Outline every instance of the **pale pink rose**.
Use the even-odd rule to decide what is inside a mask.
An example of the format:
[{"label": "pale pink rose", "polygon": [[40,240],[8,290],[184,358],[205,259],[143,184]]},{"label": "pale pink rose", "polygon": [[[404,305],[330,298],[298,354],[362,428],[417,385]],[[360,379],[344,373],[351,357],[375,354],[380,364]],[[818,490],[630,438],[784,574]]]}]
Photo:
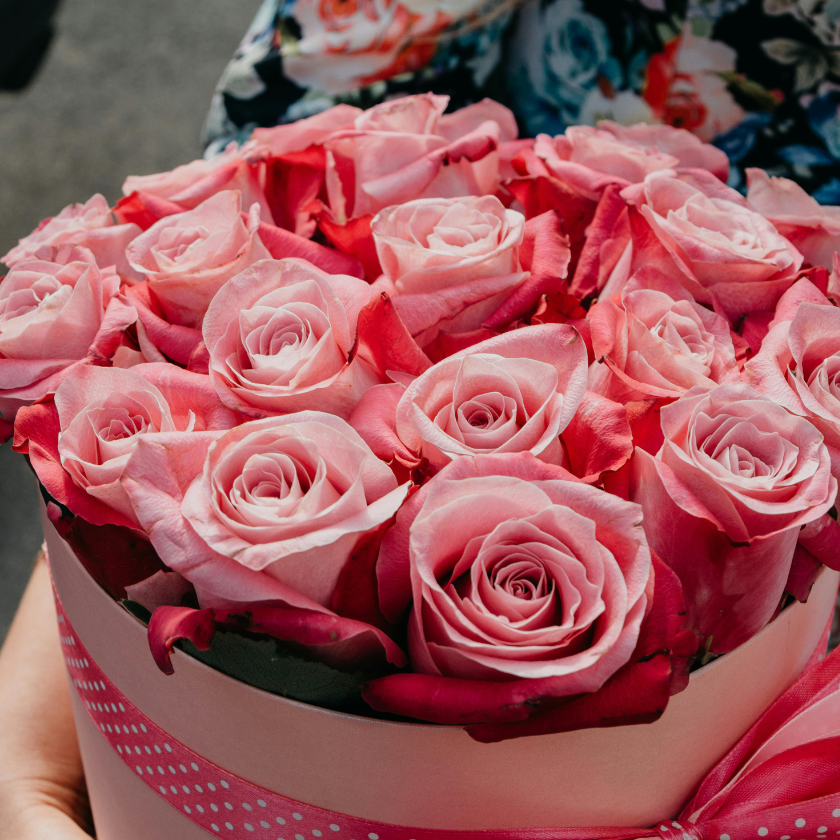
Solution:
[{"label": "pale pink rose", "polygon": [[85,203],[68,205],[57,216],[44,219],[34,232],[25,237],[0,260],[10,267],[23,260],[32,258],[43,246],[57,246],[68,243],[84,247],[92,253],[101,269],[115,267],[119,274],[128,280],[137,279],[126,258],[126,246],[142,232],[136,224],[116,224],[108,203],[102,195],[96,194]]},{"label": "pale pink rose", "polygon": [[734,649],[760,630],[775,614],[785,589],[802,526],[819,521],[834,504],[838,482],[831,474],[831,462],[821,434],[806,419],[793,415],[743,382],[730,382],[709,391],[697,387],[660,411],[665,444],[655,457],[637,448],[630,483],[630,499],[643,505],[645,529],[651,547],[682,579],[688,610],[688,625],[706,640],[713,652],[722,653]]},{"label": "pale pink rose", "polygon": [[[81,493],[55,496],[75,513],[97,524],[122,524],[126,521],[135,526],[139,524],[129,498],[119,482],[126,464],[142,436],[175,431],[200,432],[210,429],[229,429],[238,423],[238,416],[220,403],[207,377],[187,372],[169,364],[145,364],[127,370],[89,366],[78,367],[64,379],[54,395],[60,430],[57,441],[57,455],[61,465]],[[53,462],[39,465],[39,476],[53,490],[50,473],[59,465]],[[93,499],[83,499],[85,493]]]},{"label": "pale pink rose", "polygon": [[[688,131],[663,125],[651,126],[642,124],[626,127],[607,121],[601,121],[597,128],[586,126],[573,126],[554,138],[544,134],[538,135],[534,147],[534,155],[543,162],[549,174],[558,179],[575,192],[593,200],[598,200],[608,185],[613,184],[623,187],[643,181],[651,172],[687,167],[708,169],[724,181],[728,173],[728,159],[721,150],[702,142]],[[524,162],[533,159],[526,155]]]},{"label": "pale pink rose", "polygon": [[780,232],[792,242],[810,264],[832,268],[834,255],[840,248],[840,207],[821,205],[795,182],[785,178],[771,177],[761,169],[747,169],[748,189],[747,199],[751,206],[773,223]]},{"label": "pale pink rose", "polygon": [[624,186],[642,181],[651,172],[673,169],[680,163],[678,158],[660,151],[656,148],[630,144],[617,140],[611,132],[587,126],[571,126],[565,133],[554,138],[544,134],[537,135],[533,153],[545,163],[549,173],[571,187],[576,192],[596,201],[610,183]]},{"label": "pale pink rose", "polygon": [[271,255],[258,236],[259,212],[256,206],[251,207],[247,222],[242,219],[241,195],[237,190],[218,192],[193,210],[164,217],[139,236],[128,248],[128,258],[135,270],[143,274],[169,322],[193,328],[199,328],[210,301],[225,282],[259,260],[269,259]]},{"label": "pale pink rose", "polygon": [[598,128],[614,135],[616,139],[624,143],[676,157],[679,161],[678,168],[705,169],[724,182],[729,178],[729,159],[724,151],[702,140],[690,131],[668,125],[643,123],[627,126],[606,120],[598,123]]},{"label": "pale pink rose", "polygon": [[371,227],[383,275],[374,286],[389,293],[400,316],[421,348],[434,340],[439,332],[464,333],[480,328],[485,321],[527,276],[522,270],[519,254],[525,231],[525,218],[520,212],[506,209],[495,196],[445,199],[420,199],[383,210],[372,220]]},{"label": "pale pink rose", "polygon": [[70,368],[86,361],[105,363],[118,345],[122,332],[136,317],[134,310],[115,296],[120,286],[120,279],[113,269],[101,272],[92,253],[84,248],[67,244],[56,248],[43,246],[33,258],[18,262],[0,283],[0,440],[8,437],[17,410],[53,392]]},{"label": "pale pink rose", "polygon": [[363,113],[362,109],[346,104],[339,104],[313,116],[290,123],[271,127],[257,127],[252,133],[250,141],[243,146],[243,151],[252,154],[279,156],[304,150],[313,145],[320,145],[335,131],[353,128],[354,120]]},{"label": "pale pink rose", "polygon": [[404,654],[386,634],[369,623],[357,598],[346,612],[347,591],[357,593],[370,584],[368,564],[352,564],[355,549],[376,540],[376,531],[393,516],[408,493],[409,485],[398,487],[391,471],[381,463],[343,420],[319,411],[253,421],[226,432],[175,432],[141,437],[121,479],[142,525],[161,560],[193,585],[201,608],[214,611],[216,620],[240,623],[247,613],[248,626],[305,650],[307,656],[345,670],[392,663],[400,668],[407,663]]},{"label": "pale pink rose", "polygon": [[[406,496],[408,485],[398,487],[394,476],[344,420],[322,412],[303,412],[249,422],[224,433],[160,436],[141,445],[127,467],[125,485],[141,523],[164,562],[195,585],[202,606],[213,607],[225,604],[269,602],[289,589],[315,604],[329,606],[342,572],[360,539],[392,517]],[[157,485],[153,477],[160,470],[173,473],[173,483]]]},{"label": "pale pink rose", "polygon": [[264,176],[264,166],[259,159],[249,159],[244,148],[240,149],[235,143],[231,143],[224,152],[209,160],[199,159],[177,167],[171,171],[143,176],[128,176],[122,187],[123,194],[127,196],[134,192],[142,192],[179,204],[185,209],[193,209],[210,197],[224,190],[237,190],[241,193],[243,207],[250,208],[255,202],[260,207],[260,218],[269,223],[274,223],[261,183]]},{"label": "pale pink rose", "polygon": [[[434,478],[405,505],[382,543],[377,570],[383,611],[396,615],[412,600],[408,638],[413,673],[378,679],[365,689],[365,697],[374,708],[448,724],[487,724],[470,733],[484,741],[618,722],[624,715],[659,713],[669,699],[671,671],[666,659],[662,668],[646,670],[650,631],[660,635],[656,658],[683,645],[676,615],[682,608],[678,587],[667,569],[653,563],[638,506],[570,479],[562,470],[523,454],[459,459]],[[623,689],[609,680],[622,668]],[[629,712],[628,693],[640,702]]]},{"label": "pale pink rose", "polygon": [[449,97],[432,94],[422,94],[383,102],[356,117],[354,129],[336,132],[325,143],[327,158],[326,186],[332,215],[339,224],[416,198],[451,197],[494,194],[499,182],[499,160],[498,147],[502,139],[502,128],[495,119],[488,119],[473,127],[472,119],[440,124]]},{"label": "pale pink rose", "polygon": [[775,319],[758,352],[745,366],[745,378],[758,390],[795,414],[809,418],[813,424],[823,435],[831,457],[833,474],[840,480],[840,311],[809,281],[804,279],[797,282],[780,300]]},{"label": "pale pink rose", "polygon": [[372,366],[355,351],[359,313],[371,300],[371,287],[365,282],[353,277],[327,274],[302,261],[262,261],[230,280],[213,299],[203,325],[204,340],[210,355],[209,374],[224,403],[247,415],[260,417],[314,408],[347,418],[367,388],[382,381]]},{"label": "pale pink rose", "polygon": [[411,382],[396,399],[403,386],[397,384],[373,388],[362,398],[350,421],[379,456],[389,461],[396,457],[405,464],[419,464],[425,458],[435,471],[456,457],[488,453],[530,452],[548,463],[562,463],[564,455],[559,435],[572,421],[586,391],[587,352],[582,338],[572,326],[551,324],[524,328],[481,342],[434,365]]},{"label": "pale pink rose", "polygon": [[773,310],[781,296],[795,280],[803,261],[802,255],[769,221],[748,206],[742,196],[702,170],[684,170],[680,172],[655,172],[642,183],[625,188],[621,195],[648,225],[636,225],[633,235],[633,267],[656,263],[667,272],[672,261],[674,274],[700,304],[712,304],[735,324],[744,314]]},{"label": "pale pink rose", "polygon": [[739,380],[740,373],[729,325],[723,317],[698,304],[680,284],[651,265],[638,271],[618,295],[595,304],[589,314],[595,363],[590,370],[590,389],[602,395],[625,403],[636,399],[675,398],[696,386],[710,389],[721,383]]}]

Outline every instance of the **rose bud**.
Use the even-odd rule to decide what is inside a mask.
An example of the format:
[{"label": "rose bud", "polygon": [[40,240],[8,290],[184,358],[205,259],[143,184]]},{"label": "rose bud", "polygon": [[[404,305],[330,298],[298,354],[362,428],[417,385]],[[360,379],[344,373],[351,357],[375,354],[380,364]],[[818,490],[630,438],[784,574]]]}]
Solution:
[{"label": "rose bud", "polygon": [[831,474],[829,454],[821,434],[805,419],[793,415],[743,382],[731,382],[712,389],[696,388],[660,411],[664,443],[656,457],[638,448],[632,463],[629,498],[643,506],[646,535],[654,552],[682,579],[688,610],[688,625],[703,638],[713,653],[727,653],[752,637],[773,617],[782,599],[801,527],[820,519],[834,504],[838,483]]},{"label": "rose bud", "polygon": [[66,244],[73,244],[87,249],[92,253],[100,269],[114,267],[121,276],[130,281],[139,279],[129,265],[126,256],[126,246],[142,232],[137,224],[116,224],[107,201],[102,195],[96,194],[85,203],[68,205],[56,216],[45,219],[32,233],[25,237],[0,260],[10,267],[22,261],[32,259],[43,246],[57,247]]},{"label": "rose bud", "polygon": [[53,392],[72,367],[88,362],[104,363],[115,350],[123,331],[136,317],[134,310],[115,297],[121,278],[112,270],[100,271],[92,253],[85,248],[68,244],[54,248],[43,246],[33,258],[19,261],[0,284],[0,442],[9,438],[17,410],[38,400]]},{"label": "rose bud", "polygon": [[41,403],[22,410],[19,414],[15,430],[15,448],[26,452],[39,479],[49,494],[73,513],[96,525],[110,524],[137,528],[139,523],[129,499],[119,482],[126,464],[141,438],[168,432],[183,431],[195,434],[208,430],[232,428],[238,421],[237,416],[221,404],[208,377],[188,372],[169,364],[142,364],[127,370],[81,365],[68,374],[56,391],[54,402]]},{"label": "rose bud", "polygon": [[671,650],[689,654],[697,642],[679,631],[682,602],[677,580],[666,567],[653,565],[638,506],[573,480],[566,472],[523,453],[458,459],[422,487],[401,510],[383,542],[377,567],[382,608],[386,615],[396,618],[410,602],[409,651],[414,672],[372,681],[363,696],[376,709],[446,724],[472,724],[470,734],[484,741],[584,727],[654,719],[662,711],[679,679],[672,668]]},{"label": "rose bud", "polygon": [[247,223],[241,217],[241,197],[238,191],[231,190],[218,193],[191,210],[162,218],[134,240],[127,251],[129,261],[136,270],[146,277],[150,291],[159,303],[166,319],[171,323],[200,329],[203,317],[213,297],[225,282],[254,263],[271,256],[258,235],[259,211],[256,205],[251,207]]}]

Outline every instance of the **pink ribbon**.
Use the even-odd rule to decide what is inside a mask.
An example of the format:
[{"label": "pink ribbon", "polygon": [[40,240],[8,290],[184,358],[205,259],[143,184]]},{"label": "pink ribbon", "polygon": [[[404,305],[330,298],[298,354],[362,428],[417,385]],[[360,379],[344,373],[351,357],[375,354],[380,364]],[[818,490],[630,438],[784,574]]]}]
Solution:
[{"label": "pink ribbon", "polygon": [[455,831],[408,828],[342,815],[286,798],[252,784],[203,759],[162,731],[115,688],[85,650],[56,598],[62,646],[70,676],[92,720],[128,767],[149,787],[210,834],[240,840],[257,836],[272,840],[502,840],[634,840],[652,837],[663,840],[792,840],[840,838],[840,649],[809,669],[768,710],[706,777],[695,795],[677,818],[650,828],[589,828]]}]

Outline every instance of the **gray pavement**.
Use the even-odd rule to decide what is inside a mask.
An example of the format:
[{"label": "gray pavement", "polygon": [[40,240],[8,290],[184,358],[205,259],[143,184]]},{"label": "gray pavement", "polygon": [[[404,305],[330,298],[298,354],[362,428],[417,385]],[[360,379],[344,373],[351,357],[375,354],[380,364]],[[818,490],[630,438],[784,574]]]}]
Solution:
[{"label": "gray pavement", "polygon": [[[114,202],[126,175],[162,171],[200,156],[199,132],[215,84],[260,4],[258,0],[144,0],[132,4],[107,0],[64,0],[56,18],[57,36],[38,75],[28,89],[18,94],[0,93],[0,255],[42,220],[72,201],[83,201],[98,191]],[[4,636],[41,539],[34,481],[22,457],[12,453],[7,445],[0,448],[0,642]]]}]

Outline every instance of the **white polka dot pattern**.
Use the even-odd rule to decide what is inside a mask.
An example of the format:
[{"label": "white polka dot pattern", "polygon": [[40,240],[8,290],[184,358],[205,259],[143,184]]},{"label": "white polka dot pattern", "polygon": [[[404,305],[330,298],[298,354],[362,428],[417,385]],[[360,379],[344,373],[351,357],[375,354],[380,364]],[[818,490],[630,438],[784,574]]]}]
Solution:
[{"label": "white polka dot pattern", "polygon": [[840,840],[840,791],[809,802],[746,812],[728,821],[716,818],[701,823],[666,821],[650,829],[626,828],[600,828],[532,829],[493,831],[455,831],[409,828],[372,822],[306,805],[250,784],[203,759],[159,729],[124,697],[93,662],[74,632],[56,597],[61,643],[70,677],[94,723],[132,772],[176,809],[212,835],[238,840],[255,836],[271,840],[310,840],[324,837],[345,840],[762,840],[822,840],[830,837]]}]

